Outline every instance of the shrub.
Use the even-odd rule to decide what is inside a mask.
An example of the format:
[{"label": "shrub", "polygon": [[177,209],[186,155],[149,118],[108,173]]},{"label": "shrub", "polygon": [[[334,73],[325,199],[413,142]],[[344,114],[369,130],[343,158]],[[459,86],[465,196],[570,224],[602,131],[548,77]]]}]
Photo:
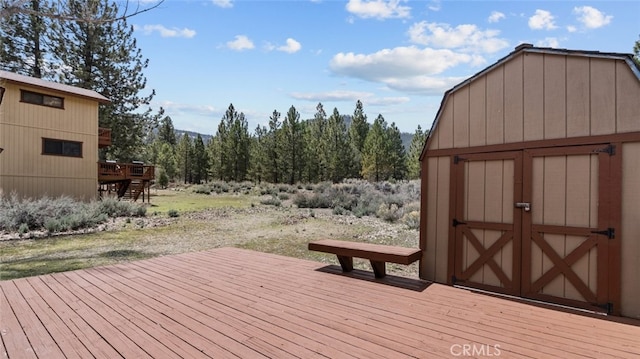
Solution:
[{"label": "shrub", "polygon": [[282,203],[281,202],[277,197],[273,196],[266,199],[261,200],[261,202],[260,203],[264,205],[272,205],[278,207],[280,207]]},{"label": "shrub", "polygon": [[401,219],[400,218],[401,223],[405,224],[409,229],[419,229],[420,221],[420,213],[417,211],[411,211],[413,212],[406,213],[403,215]]},{"label": "shrub", "polygon": [[395,222],[399,219],[401,214],[397,205],[395,204],[388,205],[384,204],[381,204],[376,214],[377,217],[389,222]]},{"label": "shrub", "polygon": [[167,213],[168,216],[171,217],[178,217],[179,215],[178,211],[174,209],[169,209]]},{"label": "shrub", "polygon": [[278,195],[278,199],[279,199],[283,201],[290,199],[290,198],[289,194],[285,193],[281,193],[279,194]]}]

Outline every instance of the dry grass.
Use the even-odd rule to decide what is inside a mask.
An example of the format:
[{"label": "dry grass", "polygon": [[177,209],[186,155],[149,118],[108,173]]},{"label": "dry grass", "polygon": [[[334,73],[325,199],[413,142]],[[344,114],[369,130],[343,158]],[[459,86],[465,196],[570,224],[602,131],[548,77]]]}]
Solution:
[{"label": "dry grass", "polygon": [[[59,236],[34,240],[12,240],[0,241],[0,279],[3,280],[110,264],[159,256],[231,246],[334,264],[338,263],[334,256],[307,251],[307,243],[312,240],[328,238],[371,242],[414,247],[418,246],[418,232],[398,223],[388,223],[374,217],[362,217],[334,215],[330,209],[322,210],[299,209],[285,201],[281,207],[260,205],[258,196],[232,194],[226,195],[196,195],[188,192],[170,191],[158,191],[158,197],[151,197],[155,207],[149,208],[148,215],[145,219],[124,219],[111,223],[109,228],[94,233]],[[407,266],[389,264],[388,273],[417,277],[417,265]],[[180,208],[179,217],[169,219],[165,213],[172,208]],[[370,270],[367,262],[357,259],[354,264],[357,268]]]}]

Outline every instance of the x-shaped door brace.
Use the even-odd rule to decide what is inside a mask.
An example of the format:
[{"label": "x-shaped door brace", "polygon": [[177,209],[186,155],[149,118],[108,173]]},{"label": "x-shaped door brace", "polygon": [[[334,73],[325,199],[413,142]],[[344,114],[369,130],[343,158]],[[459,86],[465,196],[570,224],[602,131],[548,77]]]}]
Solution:
[{"label": "x-shaped door brace", "polygon": [[472,264],[463,271],[460,277],[463,278],[469,278],[486,263],[492,270],[503,284],[505,288],[511,288],[512,282],[504,272],[500,266],[496,263],[493,257],[506,243],[513,239],[513,231],[505,231],[499,239],[488,248],[485,248],[475,235],[471,231],[468,227],[465,226],[461,228],[463,234],[479,253],[480,255]]},{"label": "x-shaped door brace", "polygon": [[586,254],[589,250],[597,245],[597,240],[594,235],[589,236],[586,240],[565,257],[561,257],[542,236],[542,232],[532,231],[531,238],[549,258],[552,262],[554,267],[547,271],[542,276],[532,283],[530,289],[531,293],[538,293],[546,285],[559,275],[562,274],[568,279],[583,297],[587,301],[593,303],[597,302],[596,296],[582,280],[578,276],[571,267],[575,263]]}]

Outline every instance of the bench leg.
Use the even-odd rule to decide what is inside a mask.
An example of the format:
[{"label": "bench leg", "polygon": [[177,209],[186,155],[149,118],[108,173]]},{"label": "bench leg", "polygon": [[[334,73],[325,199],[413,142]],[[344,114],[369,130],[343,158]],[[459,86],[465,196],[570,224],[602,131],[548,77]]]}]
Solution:
[{"label": "bench leg", "polygon": [[342,268],[343,272],[351,272],[353,269],[353,259],[352,257],[344,256],[337,255],[339,261]]},{"label": "bench leg", "polygon": [[386,263],[384,262],[370,260],[371,266],[374,272],[375,277],[378,278],[382,278],[386,276]]}]

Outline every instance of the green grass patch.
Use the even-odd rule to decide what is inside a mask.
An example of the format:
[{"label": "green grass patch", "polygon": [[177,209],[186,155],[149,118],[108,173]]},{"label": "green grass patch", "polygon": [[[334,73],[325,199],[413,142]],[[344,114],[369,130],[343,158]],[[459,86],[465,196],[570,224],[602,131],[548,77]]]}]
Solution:
[{"label": "green grass patch", "polygon": [[178,213],[191,212],[214,208],[223,208],[227,207],[236,208],[246,208],[251,206],[251,203],[257,201],[254,197],[243,195],[232,194],[226,195],[209,195],[199,194],[186,190],[181,191],[169,190],[158,190],[156,195],[152,193],[151,204],[147,213],[149,215],[156,213],[167,214],[169,210],[176,210]]}]

